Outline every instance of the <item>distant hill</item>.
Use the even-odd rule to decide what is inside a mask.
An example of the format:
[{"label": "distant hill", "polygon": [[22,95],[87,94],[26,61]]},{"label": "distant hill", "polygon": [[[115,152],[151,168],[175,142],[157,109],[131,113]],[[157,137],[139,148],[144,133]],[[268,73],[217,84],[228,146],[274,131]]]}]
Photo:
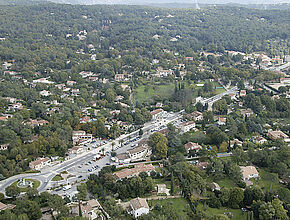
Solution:
[{"label": "distant hill", "polygon": [[48,3],[48,1],[44,0],[0,0],[0,5],[28,5],[41,4]]},{"label": "distant hill", "polygon": [[[154,4],[158,5],[167,4],[177,5],[191,4],[196,0],[143,0],[49,0],[58,3],[79,4],[84,4],[88,5],[95,4],[124,4],[143,5],[150,5]],[[239,4],[273,4],[286,3],[290,3],[290,0],[241,0],[197,0],[197,2],[204,4],[226,4],[230,3]]]}]

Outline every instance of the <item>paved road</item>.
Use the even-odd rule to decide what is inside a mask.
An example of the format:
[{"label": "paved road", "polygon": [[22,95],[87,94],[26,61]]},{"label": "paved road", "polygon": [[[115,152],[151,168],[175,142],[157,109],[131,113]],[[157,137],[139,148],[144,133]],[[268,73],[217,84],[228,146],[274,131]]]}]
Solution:
[{"label": "paved road", "polygon": [[[39,192],[42,192],[53,186],[52,179],[55,175],[63,171],[69,171],[71,174],[77,176],[73,178],[68,179],[68,183],[75,181],[78,175],[82,175],[86,179],[91,173],[87,170],[94,165],[98,165],[100,169],[105,166],[110,162],[110,157],[106,156],[93,164],[85,165],[87,162],[92,161],[96,154],[100,153],[104,147],[104,153],[112,151],[112,142],[108,142],[108,143],[100,147],[94,149],[90,151],[85,152],[75,157],[61,163],[50,167],[47,167],[40,172],[42,173],[32,174],[22,174],[14,176],[0,182],[0,192],[4,193],[6,187],[10,185],[16,181],[25,178],[31,178],[40,181]],[[165,126],[169,123],[178,119],[181,118],[183,110],[181,112],[169,114],[168,117],[158,121],[153,121],[145,124],[143,128],[144,133],[144,137],[148,137],[153,132],[160,129],[160,127]],[[118,144],[119,144],[121,140],[127,140],[134,137],[138,136],[139,131],[136,131],[129,134],[123,135],[115,140],[113,141]],[[123,147],[116,150],[117,153],[125,152],[131,148],[132,144]],[[82,169],[78,169],[79,166]]]},{"label": "paved road", "polygon": [[213,103],[221,99],[223,96],[228,95],[232,93],[236,93],[236,94],[238,93],[238,89],[237,86],[234,87],[222,93],[206,99],[201,100],[201,102],[204,106],[207,102],[208,106],[208,109],[211,110],[212,108]]},{"label": "paved road", "polygon": [[285,64],[277,67],[272,67],[266,68],[266,70],[275,71],[280,71],[290,66],[290,62],[289,62]]}]

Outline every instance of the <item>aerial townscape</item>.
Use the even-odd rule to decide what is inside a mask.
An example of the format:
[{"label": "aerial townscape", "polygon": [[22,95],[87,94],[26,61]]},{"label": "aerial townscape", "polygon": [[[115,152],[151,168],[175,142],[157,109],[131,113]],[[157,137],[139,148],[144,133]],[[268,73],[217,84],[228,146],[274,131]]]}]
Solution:
[{"label": "aerial townscape", "polygon": [[0,220],[134,220],[286,220],[290,218],[290,3],[260,5],[248,4],[199,4],[195,1],[182,4],[169,1],[150,1],[150,5],[127,0],[124,6],[118,1],[83,1],[0,0]]}]

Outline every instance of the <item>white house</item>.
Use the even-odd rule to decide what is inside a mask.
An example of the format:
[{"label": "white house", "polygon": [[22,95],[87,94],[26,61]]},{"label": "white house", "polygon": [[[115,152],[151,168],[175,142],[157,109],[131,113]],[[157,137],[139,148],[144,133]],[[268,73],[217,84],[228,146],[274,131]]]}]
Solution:
[{"label": "white house", "polygon": [[33,83],[38,83],[49,84],[53,84],[54,82],[48,80],[48,78],[41,78],[39,79],[33,80]]},{"label": "white house", "polygon": [[4,144],[0,145],[0,151],[3,151],[8,149],[9,144]]},{"label": "white house", "polygon": [[223,117],[219,117],[218,120],[217,124],[221,126],[221,125],[225,125],[227,120],[227,119]]},{"label": "white house", "polygon": [[201,146],[197,143],[190,142],[184,145],[184,146],[188,154],[191,150],[195,150],[198,151],[203,148],[201,147],[203,146]]},{"label": "white house", "polygon": [[66,153],[70,156],[73,155],[77,155],[82,153],[84,150],[85,149],[81,146],[75,146],[70,149],[68,149],[68,153]]},{"label": "white house", "polygon": [[130,150],[128,150],[128,153],[131,159],[131,161],[132,161],[144,158],[151,155],[152,153],[152,152],[151,148],[147,145],[142,145]]},{"label": "white house", "polygon": [[40,92],[40,95],[43,96],[47,97],[48,96],[52,95],[50,91],[44,90]]},{"label": "white house", "polygon": [[183,133],[187,132],[194,128],[195,128],[195,122],[193,121],[187,121],[189,122],[185,122],[179,125],[179,127]]},{"label": "white house", "polygon": [[132,199],[130,202],[128,210],[128,213],[132,215],[136,218],[140,217],[141,215],[148,214],[149,212],[149,207],[147,203],[146,199],[141,198],[137,197],[139,198]]},{"label": "white house", "polygon": [[254,166],[249,166],[243,167],[245,166],[240,166],[242,174],[242,177],[243,181],[247,181],[251,179],[252,178],[259,178],[259,174],[257,170]]},{"label": "white house", "polygon": [[193,112],[187,115],[195,121],[199,121],[203,120],[203,114],[201,112],[197,111]]},{"label": "white house", "polygon": [[93,137],[92,138],[92,134],[87,134],[85,133],[87,132],[83,131],[79,130],[81,131],[73,131],[72,135],[73,145],[75,145],[79,142],[86,140],[87,141],[92,141]]},{"label": "white house", "polygon": [[[130,155],[126,152],[124,153],[123,153],[116,155],[115,159],[114,157],[115,161],[115,162],[120,163],[130,163],[131,161]],[[113,158],[112,159],[113,161]]]},{"label": "white house", "polygon": [[268,141],[263,137],[261,136],[254,136],[250,138],[250,142],[251,141],[256,144],[263,144]]},{"label": "white house", "polygon": [[290,140],[289,136],[282,132],[283,131],[278,130],[276,131],[269,131],[267,135],[269,135],[267,136],[273,140],[280,139],[281,139],[286,142],[289,143],[290,141]]},{"label": "white house", "polygon": [[235,140],[231,140],[230,143],[230,147],[232,148],[235,144],[239,146],[242,146],[243,142],[237,139],[233,139]]},{"label": "white house", "polygon": [[155,109],[157,110],[152,110],[154,111],[150,112],[152,116],[153,121],[154,120],[161,119],[164,113],[164,110],[162,109]]},{"label": "white house", "polygon": [[41,158],[34,161],[31,161],[29,164],[30,169],[35,170],[40,170],[46,166],[47,166],[51,163],[51,159],[46,157],[47,158]]}]

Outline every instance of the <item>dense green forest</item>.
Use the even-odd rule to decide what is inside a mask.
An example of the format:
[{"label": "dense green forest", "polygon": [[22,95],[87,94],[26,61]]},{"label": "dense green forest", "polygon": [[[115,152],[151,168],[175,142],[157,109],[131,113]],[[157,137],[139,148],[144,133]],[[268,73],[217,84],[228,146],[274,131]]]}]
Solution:
[{"label": "dense green forest", "polygon": [[[155,57],[162,49],[168,49],[172,51],[177,51],[181,54],[190,56],[190,49],[195,51],[205,48],[209,51],[237,50],[245,52],[260,51],[267,51],[270,55],[285,54],[289,53],[289,32],[290,14],[286,11],[264,11],[242,8],[221,7],[198,10],[161,9],[137,6],[81,6],[45,4],[44,5],[22,6],[2,6],[0,12],[0,36],[7,39],[0,42],[0,59],[5,60],[13,60],[18,61],[18,65],[27,65],[27,69],[38,68],[48,68],[68,69],[76,63],[88,57],[75,52],[80,49],[87,50],[87,43],[97,44],[101,45],[97,50],[97,58],[110,58],[115,55],[108,52],[109,47],[115,48],[115,52],[125,50],[137,50],[140,56]],[[86,41],[79,40],[77,34],[83,30],[87,31]],[[169,41],[176,36],[181,36],[176,42]],[[159,39],[153,39],[153,35],[160,35]],[[67,37],[69,33],[72,37]],[[66,64],[69,59],[70,63]]]}]

